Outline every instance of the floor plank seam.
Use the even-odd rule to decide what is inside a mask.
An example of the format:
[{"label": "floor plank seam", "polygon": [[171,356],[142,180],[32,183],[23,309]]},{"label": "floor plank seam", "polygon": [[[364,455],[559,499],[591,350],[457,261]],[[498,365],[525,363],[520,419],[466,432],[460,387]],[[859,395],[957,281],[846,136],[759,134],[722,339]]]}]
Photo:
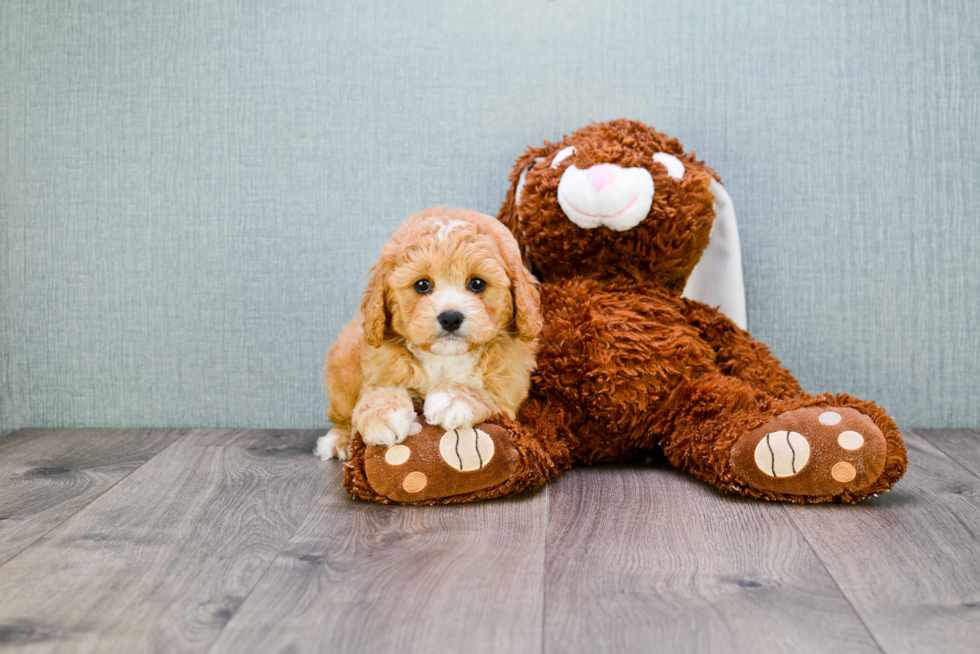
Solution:
[{"label": "floor plank seam", "polygon": [[343,466],[347,464],[342,463],[341,468],[324,486],[323,491],[311,505],[306,515],[302,520],[298,521],[297,525],[284,542],[275,556],[271,558],[269,563],[246,594],[235,610],[215,637],[204,654],[209,654],[216,646],[224,632],[233,621],[273,566],[300,529],[306,522],[332,485],[343,475]]},{"label": "floor plank seam", "polygon": [[543,534],[542,559],[542,606],[541,629],[541,643],[540,648],[541,654],[545,654],[546,648],[547,636],[546,632],[547,604],[547,592],[549,541],[548,534],[548,530],[550,522],[550,494],[551,486],[547,485],[544,489],[545,497],[545,511],[544,509],[545,521]]},{"label": "floor plank seam", "polygon": [[837,589],[868,634],[871,639],[882,654],[887,654],[884,648],[861,614],[857,609],[851,599],[843,589],[834,575],[804,533],[797,524],[795,518],[788,507],[782,505],[781,509],[788,518],[790,523],[804,541],[811,552],[823,568]]},{"label": "floor plank seam", "polygon": [[[904,430],[918,436],[927,442],[944,456],[961,468],[967,472],[973,477],[980,479],[980,473],[968,468],[959,461],[956,457],[951,455],[938,444],[921,432],[914,430]],[[929,432],[933,430],[925,430]]]},{"label": "floor plank seam", "polygon": [[92,498],[89,502],[81,506],[75,511],[53,526],[6,560],[0,563],[0,569],[1,569],[40,542],[48,535],[60,527],[97,501],[123,481],[176,443],[181,441],[194,431],[189,429],[183,431],[186,432],[172,441],[159,451],[142,462],[126,474],[107,487],[100,493]]}]

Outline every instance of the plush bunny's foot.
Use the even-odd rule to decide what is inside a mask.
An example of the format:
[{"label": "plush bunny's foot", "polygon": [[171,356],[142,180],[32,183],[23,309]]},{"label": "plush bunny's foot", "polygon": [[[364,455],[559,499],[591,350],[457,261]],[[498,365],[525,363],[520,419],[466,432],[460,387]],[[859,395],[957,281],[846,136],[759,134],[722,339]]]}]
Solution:
[{"label": "plush bunny's foot", "polygon": [[465,495],[498,487],[509,479],[517,470],[518,454],[505,428],[484,423],[476,427],[446,430],[436,425],[418,425],[420,429],[415,435],[411,435],[402,443],[391,447],[367,445],[364,455],[364,468],[368,482],[377,493],[395,502],[414,503]]},{"label": "plush bunny's foot", "polygon": [[886,464],[887,446],[883,433],[870,417],[853,408],[822,406],[810,406],[785,412],[739,438],[734,445],[729,463],[731,472],[748,487],[763,491],[785,495],[813,497],[859,493],[874,483],[882,474]]},{"label": "plush bunny's foot", "polygon": [[680,384],[659,416],[657,430],[665,435],[660,442],[670,462],[720,489],[754,498],[799,503],[854,503],[890,490],[907,469],[906,449],[899,428],[881,406],[844,394],[805,395],[779,399],[765,396],[756,386],[722,375],[711,375]]},{"label": "plush bunny's foot", "polygon": [[522,416],[532,422],[528,425],[498,417],[471,428],[447,429],[427,423],[422,415],[418,415],[405,441],[392,446],[368,445],[356,434],[351,444],[351,459],[345,467],[345,488],[356,498],[382,503],[437,504],[462,503],[507,496],[535,488],[550,480],[570,465],[566,445],[557,439],[555,425],[535,420],[537,414],[529,410]]}]

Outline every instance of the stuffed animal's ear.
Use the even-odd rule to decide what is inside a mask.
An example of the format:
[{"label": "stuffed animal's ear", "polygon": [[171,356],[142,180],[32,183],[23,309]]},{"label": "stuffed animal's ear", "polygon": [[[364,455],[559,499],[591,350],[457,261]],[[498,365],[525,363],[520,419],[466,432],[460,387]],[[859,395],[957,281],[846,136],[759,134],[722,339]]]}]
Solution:
[{"label": "stuffed animal's ear", "polygon": [[740,328],[747,329],[747,318],[739,236],[733,204],[727,192],[719,182],[712,180],[709,188],[714,196],[715,217],[708,245],[686,283],[683,296],[719,309]]},{"label": "stuffed animal's ear", "polygon": [[547,147],[530,149],[518,159],[513,168],[510,177],[511,185],[498,216],[498,220],[504,224],[520,240],[520,224],[519,207],[527,173],[535,164],[544,160],[543,154]]},{"label": "stuffed animal's ear", "polygon": [[386,304],[386,295],[389,275],[393,267],[393,262],[386,246],[379,260],[372,268],[369,283],[362,297],[361,312],[364,318],[364,330],[365,340],[373,347],[381,347],[388,319]]}]

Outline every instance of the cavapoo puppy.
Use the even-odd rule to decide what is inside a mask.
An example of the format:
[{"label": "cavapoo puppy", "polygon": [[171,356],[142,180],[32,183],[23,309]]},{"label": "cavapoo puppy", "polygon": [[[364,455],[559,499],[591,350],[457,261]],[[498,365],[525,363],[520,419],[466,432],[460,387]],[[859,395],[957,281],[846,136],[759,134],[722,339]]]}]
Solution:
[{"label": "cavapoo puppy", "polygon": [[524,265],[518,245],[509,230],[494,218],[468,210],[433,208],[411,215],[386,244],[373,270],[358,316],[345,327],[327,356],[326,379],[330,402],[329,417],[335,426],[317,442],[316,455],[347,460],[352,433],[358,431],[366,444],[393,446],[418,429],[415,406],[421,406],[426,421],[448,430],[477,425],[499,413],[512,419],[528,393],[542,321],[536,282]]}]

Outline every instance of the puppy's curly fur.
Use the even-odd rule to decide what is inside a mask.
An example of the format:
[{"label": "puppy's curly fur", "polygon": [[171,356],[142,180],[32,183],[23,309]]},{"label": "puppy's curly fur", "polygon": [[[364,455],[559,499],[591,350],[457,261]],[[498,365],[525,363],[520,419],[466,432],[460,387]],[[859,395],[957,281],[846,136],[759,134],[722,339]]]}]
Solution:
[{"label": "puppy's curly fur", "polygon": [[392,445],[405,439],[413,427],[417,405],[421,405],[427,422],[448,429],[471,427],[497,414],[513,419],[528,393],[542,323],[536,282],[523,264],[517,242],[505,226],[492,217],[471,211],[438,207],[413,214],[392,236],[374,267],[359,313],[343,330],[327,357],[326,382],[330,398],[329,418],[336,426],[316,444],[319,457],[348,459],[352,433],[359,432],[366,444]]}]

